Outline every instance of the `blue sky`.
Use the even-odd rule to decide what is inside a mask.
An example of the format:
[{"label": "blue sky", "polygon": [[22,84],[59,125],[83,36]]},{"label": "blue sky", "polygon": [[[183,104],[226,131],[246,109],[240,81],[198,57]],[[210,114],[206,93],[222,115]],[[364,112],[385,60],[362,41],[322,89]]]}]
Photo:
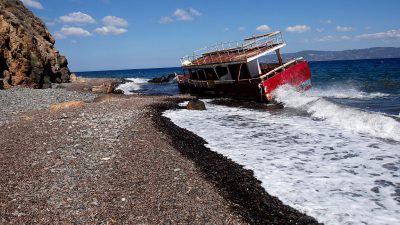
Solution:
[{"label": "blue sky", "polygon": [[283,52],[293,52],[303,50],[340,50],[384,46],[400,47],[400,0],[287,0],[275,1],[263,0],[257,1],[233,0],[229,1],[205,0],[148,0],[144,1],[124,0],[22,0],[34,13],[45,21],[50,31],[56,38],[56,46],[69,60],[71,70],[76,71],[147,68],[179,66],[180,57],[191,54],[193,50],[219,42],[239,40],[249,36],[277,30],[281,30],[288,45]]}]

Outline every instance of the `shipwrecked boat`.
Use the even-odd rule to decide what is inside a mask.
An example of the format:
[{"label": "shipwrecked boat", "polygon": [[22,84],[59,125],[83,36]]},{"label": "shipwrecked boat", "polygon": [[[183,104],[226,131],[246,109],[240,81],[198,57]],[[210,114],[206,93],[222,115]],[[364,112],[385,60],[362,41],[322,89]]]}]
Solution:
[{"label": "shipwrecked boat", "polygon": [[[176,76],[181,92],[200,95],[213,95],[244,99],[250,99],[270,102],[273,98],[273,91],[282,85],[288,84],[299,90],[308,90],[311,86],[311,73],[309,67],[308,62],[302,58],[292,59],[286,62],[282,59],[281,49],[287,45],[283,40],[281,31],[277,31],[271,33],[250,37],[241,41],[222,43],[194,51],[193,55],[182,57],[181,63],[184,74]],[[276,60],[270,60],[269,53],[276,53]]]}]

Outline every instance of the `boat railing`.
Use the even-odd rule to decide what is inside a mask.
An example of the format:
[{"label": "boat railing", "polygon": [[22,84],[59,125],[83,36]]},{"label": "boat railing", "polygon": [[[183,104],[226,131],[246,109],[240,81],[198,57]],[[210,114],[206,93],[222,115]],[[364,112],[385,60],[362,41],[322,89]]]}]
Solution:
[{"label": "boat railing", "polygon": [[285,68],[293,64],[298,63],[298,62],[303,60],[303,57],[301,57],[293,59],[286,63],[276,68],[261,76],[256,79],[259,79],[264,80],[269,78],[271,76],[275,74],[280,70],[282,70],[287,69]]},{"label": "boat railing", "polygon": [[214,45],[207,47],[202,48],[197,50],[193,52],[193,55],[181,58],[181,64],[184,66],[201,65],[209,63],[224,63],[236,61],[243,61],[247,60],[249,56],[246,53],[250,51],[256,51],[262,49],[266,47],[273,46],[284,43],[283,38],[281,32],[277,31],[263,35],[255,36],[240,41],[228,42],[224,42]]}]

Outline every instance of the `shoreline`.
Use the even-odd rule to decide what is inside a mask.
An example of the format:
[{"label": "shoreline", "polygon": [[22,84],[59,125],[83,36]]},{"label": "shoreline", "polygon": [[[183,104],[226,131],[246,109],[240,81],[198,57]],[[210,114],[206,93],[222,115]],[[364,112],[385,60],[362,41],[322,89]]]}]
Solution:
[{"label": "shoreline", "polygon": [[[175,125],[167,118],[162,116],[163,111],[179,107],[176,103],[192,98],[188,96],[150,96],[136,95],[130,96],[89,92],[88,87],[103,84],[108,80],[90,79],[85,78],[85,82],[74,82],[51,89],[44,90],[18,89],[11,91],[26,97],[31,98],[30,92],[45,96],[59,92],[74,100],[79,93],[83,94],[82,99],[88,99],[82,108],[73,108],[49,113],[46,104],[31,108],[24,108],[17,110],[16,119],[0,125],[4,139],[0,143],[3,147],[0,157],[0,169],[3,173],[0,198],[1,205],[2,222],[41,221],[85,222],[104,221],[131,221],[131,214],[149,214],[152,222],[168,221],[165,217],[172,218],[170,222],[190,222],[224,224],[318,224],[316,220],[284,204],[277,198],[266,193],[253,173],[227,158],[204,147],[205,141],[196,135]],[[118,209],[114,198],[122,193],[130,193],[129,198],[137,195],[143,188],[151,190],[146,197],[153,200],[157,195],[162,196],[165,214],[158,215],[155,209],[144,209],[132,203],[124,209]],[[88,145],[86,139],[82,139],[82,130],[91,133],[91,129],[97,129],[103,122],[99,120],[113,119],[107,130],[111,128],[120,133],[111,139],[112,149],[105,151],[93,147],[101,144],[110,135],[103,130],[99,133],[93,133],[89,138],[92,145]],[[77,199],[67,200],[60,200],[60,194],[48,188],[53,182],[64,183],[65,187],[80,185],[83,191],[92,190],[99,204],[95,206],[81,190],[74,190],[66,196],[75,195]],[[105,213],[90,219],[85,211],[80,212],[79,216],[72,216],[70,209],[79,209],[83,203],[84,208]],[[106,154],[99,166],[89,155]],[[72,184],[67,182],[74,177],[84,177],[88,181]],[[142,183],[141,188],[130,190],[138,180],[150,179],[149,183]],[[167,183],[172,189],[163,193],[165,188],[164,177],[172,177]],[[120,128],[112,125],[132,120],[126,128]],[[57,199],[68,206],[60,205],[54,206],[48,199]],[[19,197],[11,198],[7,196],[25,196],[29,203],[21,203]],[[97,178],[107,183],[99,187],[94,187]],[[91,172],[99,178],[84,174],[87,170],[87,162]],[[24,129],[38,134],[25,133],[12,141]],[[36,196],[29,195],[39,189],[42,195]],[[44,135],[40,130],[50,130],[54,133]],[[187,175],[177,178],[175,171]],[[43,212],[47,208],[52,208],[50,215]],[[53,178],[52,173],[61,173],[60,177]],[[28,210],[15,215],[12,210],[23,211]],[[159,159],[158,166],[149,166]],[[76,148],[81,145],[85,146],[84,151]],[[23,205],[22,209],[17,209],[17,203]],[[139,167],[146,172],[135,172]],[[70,138],[76,136],[72,146]],[[140,223],[149,220],[132,220]],[[37,211],[28,212],[33,206]],[[104,162],[110,162],[110,166],[104,166]],[[19,171],[17,180],[14,171]],[[80,165],[73,161],[82,160]],[[175,170],[176,164],[183,164]],[[54,101],[64,101],[55,97]],[[89,118],[98,118],[91,122]],[[48,143],[41,147],[41,142]],[[98,195],[105,191],[105,196]],[[150,205],[157,204],[151,200]],[[16,130],[7,131],[11,127]],[[115,78],[107,81],[114,82]],[[32,186],[25,186],[29,182]],[[133,148],[136,153],[132,155]],[[151,177],[145,177],[150,173]]]},{"label": "shoreline", "polygon": [[171,138],[173,146],[183,155],[194,162],[198,168],[202,171],[202,175],[210,182],[216,186],[223,197],[227,199],[233,203],[233,210],[239,214],[250,224],[302,224],[306,225],[319,224],[316,219],[301,212],[289,206],[284,204],[276,197],[269,195],[261,185],[261,182],[255,178],[252,170],[245,169],[243,166],[238,164],[227,157],[213,151],[205,146],[206,141],[195,134],[174,124],[170,119],[163,116],[162,113],[167,110],[178,108],[177,104],[183,99],[177,99],[175,100],[170,100],[166,103],[160,103],[153,105],[156,111],[156,116],[152,118],[159,130],[165,132]]}]

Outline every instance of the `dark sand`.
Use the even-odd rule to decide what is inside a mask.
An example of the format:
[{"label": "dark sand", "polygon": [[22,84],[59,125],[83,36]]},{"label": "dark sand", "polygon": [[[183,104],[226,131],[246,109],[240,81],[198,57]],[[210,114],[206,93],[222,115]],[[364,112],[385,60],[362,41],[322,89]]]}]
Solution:
[{"label": "dark sand", "polygon": [[[0,120],[0,224],[7,224],[262,224],[316,224],[316,221],[283,204],[277,199],[267,194],[254,177],[252,172],[243,168],[230,160],[204,147],[204,140],[187,131],[176,126],[161,115],[162,110],[177,106],[176,103],[189,97],[135,96],[130,97],[113,95],[96,97],[83,92],[73,84],[65,88],[55,89],[51,91],[35,90],[33,96],[30,90],[19,90],[18,99],[10,100],[12,94],[5,95],[8,91],[0,91],[0,102],[3,108]],[[53,91],[70,97],[62,101],[85,100],[85,105],[81,107],[52,111],[47,108],[59,98],[42,103],[39,97],[51,99],[49,95],[56,95]],[[18,104],[22,97],[26,103],[16,110],[12,103]],[[36,104],[42,107],[28,107],[29,104]],[[70,90],[79,90],[72,94]]]}]

